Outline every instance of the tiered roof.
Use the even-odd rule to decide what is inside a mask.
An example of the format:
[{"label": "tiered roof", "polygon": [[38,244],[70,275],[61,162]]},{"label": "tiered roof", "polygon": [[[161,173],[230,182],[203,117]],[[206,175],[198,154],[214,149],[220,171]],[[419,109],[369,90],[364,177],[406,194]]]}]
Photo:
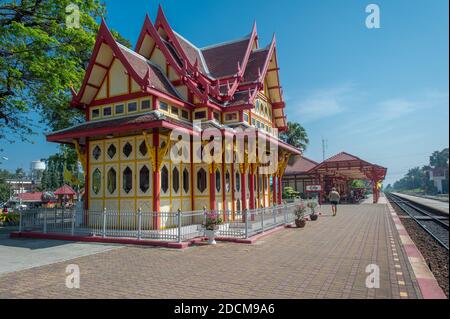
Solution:
[{"label": "tiered roof", "polygon": [[[196,46],[174,31],[169,24],[160,6],[154,25],[147,14],[134,51],[117,43],[103,20],[101,24],[93,54],[82,85],[78,93],[73,92],[73,98],[72,105],[83,109],[93,101],[100,88],[102,80],[108,66],[114,57],[119,59],[133,79],[141,88],[143,92],[152,93],[158,92],[167,98],[171,98],[184,103],[191,108],[195,107],[192,100],[184,99],[177,89],[158,65],[149,60],[152,52],[157,47],[163,54],[168,64],[175,72],[180,79],[181,84],[186,86],[191,93],[201,101],[201,106],[210,106],[216,108],[225,108],[229,107],[247,109],[253,104],[258,92],[264,88],[270,92],[270,99],[274,109],[280,109],[282,115],[274,118],[275,125],[280,130],[286,129],[286,120],[283,110],[285,105],[279,81],[276,51],[276,40],[274,35],[270,44],[263,48],[258,48],[258,37],[255,23],[250,34],[240,39],[200,48]],[[98,53],[101,49],[103,53],[100,57]]]}]

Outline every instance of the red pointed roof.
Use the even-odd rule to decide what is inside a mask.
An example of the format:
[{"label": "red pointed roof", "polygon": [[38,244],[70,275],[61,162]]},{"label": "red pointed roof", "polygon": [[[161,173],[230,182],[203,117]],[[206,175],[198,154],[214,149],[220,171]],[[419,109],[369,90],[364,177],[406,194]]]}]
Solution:
[{"label": "red pointed roof", "polygon": [[56,195],[76,195],[76,193],[69,185],[65,184],[63,186],[57,189],[54,193]]},{"label": "red pointed roof", "polygon": [[341,152],[325,160],[324,162],[332,162],[349,161],[361,161],[361,159],[360,158],[345,152]]},{"label": "red pointed roof", "polygon": [[366,161],[354,155],[344,152],[340,152],[324,161],[311,169],[308,173],[318,173],[333,176],[342,176],[351,179],[367,179],[380,181],[384,179],[387,172],[387,168]]},{"label": "red pointed roof", "polygon": [[230,77],[234,75],[238,72],[238,63],[242,68],[245,55],[250,44],[251,38],[247,36],[247,38],[228,43],[211,46],[210,47],[202,48],[202,52],[209,70],[211,74],[216,78]]}]

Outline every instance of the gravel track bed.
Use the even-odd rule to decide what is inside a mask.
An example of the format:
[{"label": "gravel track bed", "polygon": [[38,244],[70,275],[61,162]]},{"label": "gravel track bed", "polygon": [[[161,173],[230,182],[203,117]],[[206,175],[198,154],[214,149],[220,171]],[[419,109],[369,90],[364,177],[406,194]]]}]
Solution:
[{"label": "gravel track bed", "polygon": [[445,293],[449,298],[449,251],[443,247],[424,230],[411,218],[398,207],[397,204],[390,202],[401,220],[409,235],[416,245],[424,258],[435,277],[438,283]]}]

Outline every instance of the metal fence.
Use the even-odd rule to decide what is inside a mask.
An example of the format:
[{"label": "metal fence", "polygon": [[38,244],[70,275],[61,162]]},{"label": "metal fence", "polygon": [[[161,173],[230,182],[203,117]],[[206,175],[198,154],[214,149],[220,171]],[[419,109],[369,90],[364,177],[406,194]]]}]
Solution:
[{"label": "metal fence", "polygon": [[[53,233],[69,234],[73,236],[87,236],[121,238],[147,239],[180,242],[205,235],[203,224],[207,210],[183,212],[144,212],[140,209],[135,212],[105,210],[101,211],[67,209],[57,208],[47,209],[42,208],[20,211],[19,232],[26,232]],[[295,218],[294,211],[298,203],[291,203],[272,207],[234,212],[228,211],[217,211],[222,217],[223,221],[218,230],[218,237],[247,238],[281,225],[293,222]]]}]

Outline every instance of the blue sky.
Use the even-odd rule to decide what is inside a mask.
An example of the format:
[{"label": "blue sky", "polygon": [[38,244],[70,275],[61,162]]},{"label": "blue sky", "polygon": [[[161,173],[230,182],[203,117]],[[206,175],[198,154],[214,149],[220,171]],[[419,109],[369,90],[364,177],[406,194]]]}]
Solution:
[{"label": "blue sky", "polygon": [[[388,0],[375,2],[356,0],[322,0],[318,1],[302,0],[255,1],[239,0],[216,1],[205,0],[191,1],[169,0],[161,2],[167,17],[175,30],[200,47],[244,36],[251,32],[252,23],[256,19],[261,46],[269,42],[274,31],[277,37],[277,48],[281,80],[287,105],[286,112],[289,120],[301,122],[310,135],[310,146],[304,155],[318,161],[322,160],[322,137],[328,140],[327,157],[341,151],[347,151],[372,162],[388,167],[387,184],[399,178],[410,168],[427,163],[429,155],[435,150],[449,146],[448,48],[448,0]],[[135,45],[146,11],[154,22],[159,2],[144,0],[122,1],[106,0],[108,12],[107,23]],[[2,168],[14,169],[19,166],[28,167],[31,160],[42,158],[57,151],[57,146],[45,142],[42,134],[36,136],[34,145],[18,143],[1,146],[10,160],[0,164]],[[369,29],[365,28],[366,6],[371,3],[379,4],[381,14],[381,29]]]}]

